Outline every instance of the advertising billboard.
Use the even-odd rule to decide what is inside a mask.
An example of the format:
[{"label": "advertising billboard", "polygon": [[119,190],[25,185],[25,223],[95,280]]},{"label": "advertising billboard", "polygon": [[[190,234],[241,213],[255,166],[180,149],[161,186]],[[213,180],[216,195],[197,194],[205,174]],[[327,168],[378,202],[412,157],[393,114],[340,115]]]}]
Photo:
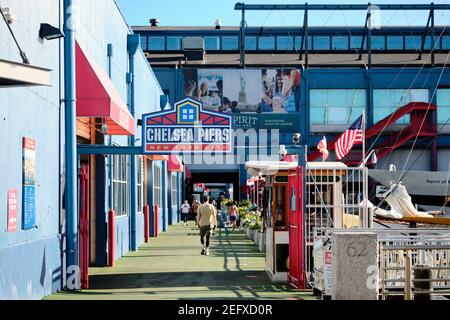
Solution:
[{"label": "advertising billboard", "polygon": [[299,89],[300,83],[300,71],[296,69],[185,69],[185,78],[184,95],[195,99],[202,102],[205,110],[226,113],[293,113],[298,112],[299,102],[296,93]]}]

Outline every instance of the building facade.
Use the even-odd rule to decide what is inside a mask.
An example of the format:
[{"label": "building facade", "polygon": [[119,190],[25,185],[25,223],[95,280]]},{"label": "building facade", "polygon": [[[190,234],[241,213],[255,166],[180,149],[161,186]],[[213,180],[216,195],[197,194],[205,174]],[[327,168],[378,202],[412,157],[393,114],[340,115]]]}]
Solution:
[{"label": "building facade", "polygon": [[[366,120],[366,128],[376,132],[366,143],[366,149],[374,148],[379,156],[378,163],[371,164],[371,168],[388,169],[390,164],[395,164],[398,170],[415,170],[448,171],[450,155],[449,99],[450,75],[448,67],[448,55],[450,48],[450,32],[444,26],[388,27],[370,30],[363,27],[302,26],[294,27],[178,27],[153,25],[132,27],[141,37],[141,45],[154,69],[163,89],[170,97],[171,102],[187,95],[194,95],[210,109],[234,113],[236,128],[269,130],[269,136],[278,130],[280,144],[291,145],[293,133],[301,133],[301,143],[309,146],[309,153],[313,154],[320,139],[325,135],[329,142],[343,132],[364,112]],[[429,135],[412,129],[410,137],[405,136],[413,126],[408,113],[386,126],[381,121],[411,102],[423,102],[428,107],[422,118],[434,128]],[[244,185],[247,178],[243,163],[241,163],[229,169],[227,174],[239,174],[239,184]],[[204,164],[191,167],[192,172],[215,171],[213,167]],[[194,46],[193,41],[202,44]],[[334,151],[329,158],[334,159]]]},{"label": "building facade", "polygon": [[[0,211],[0,299],[38,299],[70,286],[70,276],[80,277],[81,282],[76,285],[87,287],[88,266],[107,266],[144,242],[146,227],[155,230],[150,236],[155,236],[179,220],[177,209],[180,205],[183,173],[182,166],[172,167],[168,157],[154,158],[125,151],[113,154],[116,148],[130,146],[139,146],[140,127],[137,123],[142,114],[157,111],[169,106],[160,85],[139,44],[139,37],[135,36],[125,21],[114,0],[89,1],[78,0],[68,9],[66,0],[45,0],[38,3],[2,1],[2,9],[7,8],[16,18],[11,27],[20,45],[33,66],[49,69],[49,85],[41,86],[8,82],[2,78],[0,97],[2,101],[0,131],[0,201],[3,205]],[[65,183],[66,122],[65,113],[65,61],[64,38],[49,40],[40,37],[41,23],[49,24],[62,32],[64,26],[66,9],[74,16],[75,44],[74,56],[76,87],[76,137],[78,149],[85,147],[77,156],[77,220],[76,249],[77,263],[75,271],[68,266],[66,254],[67,228],[67,189]],[[0,24],[0,36],[4,41],[0,56],[1,62],[21,64],[20,55],[3,20]],[[97,155],[89,146],[107,145],[108,151]],[[151,226],[146,226],[144,215],[148,212]],[[158,205],[158,219],[153,215]],[[157,219],[160,228],[153,226]]]}]

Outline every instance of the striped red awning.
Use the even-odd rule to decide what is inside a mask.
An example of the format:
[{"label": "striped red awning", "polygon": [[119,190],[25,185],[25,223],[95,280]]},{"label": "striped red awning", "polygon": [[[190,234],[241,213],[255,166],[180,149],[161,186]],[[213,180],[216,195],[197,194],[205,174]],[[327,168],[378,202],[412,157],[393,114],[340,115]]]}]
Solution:
[{"label": "striped red awning", "polygon": [[77,117],[85,117],[104,118],[107,125],[107,135],[135,135],[136,130],[134,119],[130,113],[127,106],[122,100],[114,85],[107,74],[99,64],[85,53],[77,42],[76,45],[76,80],[77,109],[76,111]]},{"label": "striped red awning", "polygon": [[171,155],[168,162],[168,170],[174,172],[183,172],[183,165],[179,158],[175,155]]},{"label": "striped red awning", "polygon": [[184,168],[182,167],[184,167],[179,157],[175,155],[153,155],[152,154],[151,159],[157,161],[167,161],[168,167],[168,171],[177,172],[183,172]]}]

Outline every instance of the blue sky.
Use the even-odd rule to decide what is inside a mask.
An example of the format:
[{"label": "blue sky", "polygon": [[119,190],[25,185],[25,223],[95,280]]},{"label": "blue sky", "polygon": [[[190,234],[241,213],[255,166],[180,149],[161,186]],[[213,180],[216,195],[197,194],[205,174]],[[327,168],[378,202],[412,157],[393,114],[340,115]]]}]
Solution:
[{"label": "blue sky", "polygon": [[[149,18],[159,18],[161,26],[213,26],[215,19],[220,18],[223,26],[238,26],[240,21],[240,12],[234,10],[234,4],[244,0],[116,0],[128,23],[133,26],[138,25],[148,25]],[[298,25],[302,23],[303,13],[292,11],[255,11],[246,13],[247,24],[251,26],[279,26]],[[365,13],[357,11],[341,11],[327,12],[329,11],[310,12],[310,25],[359,25],[364,24]],[[387,11],[382,13],[382,23],[386,25],[427,25],[428,11]],[[251,4],[301,4],[305,2],[296,0],[248,0],[244,3]],[[327,1],[317,0],[309,0],[308,4],[331,4],[335,3],[356,4],[367,4],[367,1],[344,0],[340,1],[332,0]],[[450,11],[436,11],[436,25],[449,25],[450,17]],[[431,3],[428,1],[405,0],[399,1],[380,0],[372,3],[376,4],[413,3]],[[434,3],[448,3],[448,0],[435,0]]]}]

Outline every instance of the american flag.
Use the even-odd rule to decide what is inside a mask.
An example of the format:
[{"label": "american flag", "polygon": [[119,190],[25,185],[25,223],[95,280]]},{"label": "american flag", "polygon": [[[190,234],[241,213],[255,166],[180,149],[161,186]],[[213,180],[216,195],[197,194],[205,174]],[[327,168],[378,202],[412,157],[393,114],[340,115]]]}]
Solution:
[{"label": "american flag", "polygon": [[362,124],[362,120],[363,116],[361,115],[341,136],[337,141],[335,145],[336,155],[339,160],[345,157],[353,146],[355,144],[359,144],[363,142]]}]

